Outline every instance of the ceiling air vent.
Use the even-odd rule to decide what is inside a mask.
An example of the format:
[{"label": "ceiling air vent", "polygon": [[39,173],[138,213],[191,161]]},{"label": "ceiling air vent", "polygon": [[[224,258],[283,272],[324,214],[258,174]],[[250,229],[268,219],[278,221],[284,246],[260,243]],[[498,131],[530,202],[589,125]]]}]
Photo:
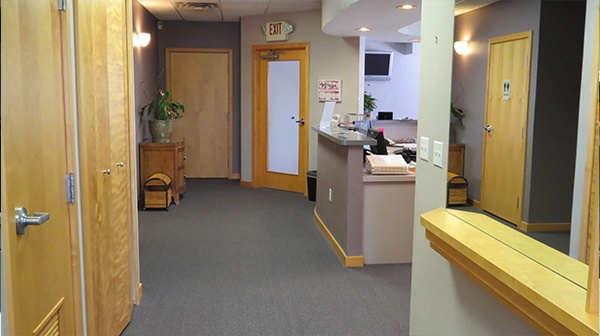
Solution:
[{"label": "ceiling air vent", "polygon": [[201,11],[207,11],[214,10],[218,9],[218,3],[200,2],[177,2],[177,8],[182,10]]}]

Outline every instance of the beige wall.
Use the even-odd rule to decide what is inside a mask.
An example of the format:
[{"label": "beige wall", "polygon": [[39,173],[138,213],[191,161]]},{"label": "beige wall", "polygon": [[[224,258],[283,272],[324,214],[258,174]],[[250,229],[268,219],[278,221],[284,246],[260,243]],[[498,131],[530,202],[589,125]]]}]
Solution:
[{"label": "beige wall", "polygon": [[[319,123],[324,103],[319,103],[317,98],[316,83],[318,79],[342,79],[342,102],[336,105],[335,113],[356,113],[360,94],[359,79],[359,63],[360,53],[359,38],[343,38],[326,35],[321,30],[321,10],[303,12],[275,14],[242,18],[241,23],[241,152],[241,181],[252,181],[252,45],[267,44],[260,27],[267,22],[285,20],[294,24],[295,30],[290,36],[287,43],[310,42],[309,115],[308,125],[313,125]],[[317,163],[317,136],[315,132],[309,131],[309,169],[316,169]]]},{"label": "beige wall", "polygon": [[[537,332],[433,250],[425,238],[425,230],[419,223],[419,214],[445,206],[446,169],[437,168],[431,163],[419,159],[416,186],[416,199],[413,244],[413,259],[411,289],[410,324],[410,335],[536,335]],[[449,117],[448,106],[450,101],[454,15],[454,0],[422,0],[421,42],[421,61],[418,136],[429,136],[431,154],[433,140],[444,141],[446,157],[449,128]]]},{"label": "beige wall", "polygon": [[574,181],[573,198],[572,217],[571,221],[572,225],[570,240],[570,256],[577,258],[579,246],[580,226],[581,226],[584,189],[585,178],[584,180],[587,146],[587,140],[590,136],[588,128],[588,113],[592,107],[590,105],[594,99],[589,96],[593,93],[588,90],[589,83],[595,81],[595,75],[591,71],[594,62],[599,62],[599,59],[593,59],[594,32],[595,16],[600,4],[600,0],[587,0],[584,45],[584,51],[582,75],[578,127],[578,134],[576,154],[576,163]]}]

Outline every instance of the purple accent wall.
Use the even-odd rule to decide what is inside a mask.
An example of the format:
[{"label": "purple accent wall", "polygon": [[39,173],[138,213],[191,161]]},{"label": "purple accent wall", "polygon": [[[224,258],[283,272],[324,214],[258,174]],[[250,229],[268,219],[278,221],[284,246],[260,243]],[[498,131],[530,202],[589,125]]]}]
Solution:
[{"label": "purple accent wall", "polygon": [[158,73],[159,77],[158,82],[161,88],[165,89],[166,83],[165,65],[166,59],[166,48],[213,48],[232,49],[233,53],[233,102],[232,107],[233,139],[233,173],[240,173],[240,33],[240,22],[197,22],[175,21],[162,21],[163,29],[158,32]]},{"label": "purple accent wall", "polygon": [[[157,37],[157,20],[141,5],[136,1],[132,1],[132,29],[134,33],[141,32],[150,33],[152,37],[149,45],[143,48],[133,46],[133,56],[134,106],[136,113],[135,123],[136,131],[136,144],[151,139],[148,127],[148,123],[140,123],[140,116],[137,112],[141,107],[148,103],[157,87],[157,52],[158,48]],[[136,149],[136,161],[139,166],[138,153],[139,149]],[[138,190],[140,190],[142,184],[138,182]]]},{"label": "purple accent wall", "polygon": [[537,79],[537,93],[534,120],[534,131],[531,138],[532,146],[530,184],[530,194],[528,208],[528,223],[570,223],[572,206],[577,142],[580,91],[582,70],[584,29],[586,5],[585,1],[576,0],[567,2],[561,1],[542,1],[541,14]]},{"label": "purple accent wall", "polygon": [[483,135],[482,129],[485,118],[485,106],[487,63],[487,40],[491,38],[529,30],[533,31],[528,123],[523,211],[523,221],[530,223],[549,223],[570,222],[570,214],[572,195],[582,55],[583,26],[585,13],[585,0],[566,1],[502,1],[456,17],[455,28],[455,40],[469,39],[472,50],[470,54],[462,56],[454,54],[453,68],[452,101],[467,112],[462,125],[455,128],[457,141],[465,144],[465,176],[469,182],[469,197],[480,200]]},{"label": "purple accent wall", "polygon": [[455,22],[455,33],[454,40],[469,40],[471,51],[468,55],[458,55],[453,51],[452,103],[465,110],[466,115],[463,120],[463,126],[457,125],[456,130],[456,140],[460,143],[465,143],[465,176],[469,182],[469,197],[480,200],[483,135],[482,129],[485,119],[485,106],[487,71],[487,57],[488,39],[496,37],[524,31],[533,30],[531,72],[529,107],[531,112],[535,103],[536,87],[536,80],[540,15],[540,0],[532,1],[501,1],[485,7],[457,16]]}]

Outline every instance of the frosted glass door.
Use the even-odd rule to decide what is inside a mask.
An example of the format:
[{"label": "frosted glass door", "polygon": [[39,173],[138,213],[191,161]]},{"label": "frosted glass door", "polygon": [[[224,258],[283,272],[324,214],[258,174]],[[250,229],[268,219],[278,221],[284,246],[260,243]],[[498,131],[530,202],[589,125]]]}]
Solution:
[{"label": "frosted glass door", "polygon": [[267,171],[271,172],[298,175],[299,145],[299,127],[296,121],[299,120],[300,76],[300,61],[277,61],[268,63],[268,147]]}]

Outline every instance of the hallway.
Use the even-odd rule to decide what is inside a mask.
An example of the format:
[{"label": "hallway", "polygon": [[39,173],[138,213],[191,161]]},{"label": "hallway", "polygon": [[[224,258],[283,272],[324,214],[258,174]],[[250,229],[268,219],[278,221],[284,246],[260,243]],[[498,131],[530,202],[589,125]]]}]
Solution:
[{"label": "hallway", "polygon": [[344,268],[314,222],[313,213],[314,204],[300,194],[264,189],[241,188],[238,181],[187,179],[188,190],[179,206],[172,205],[168,211],[139,211],[141,274],[144,294],[140,306],[135,306],[132,321],[122,335],[408,335],[411,264],[366,266],[362,268]]}]

